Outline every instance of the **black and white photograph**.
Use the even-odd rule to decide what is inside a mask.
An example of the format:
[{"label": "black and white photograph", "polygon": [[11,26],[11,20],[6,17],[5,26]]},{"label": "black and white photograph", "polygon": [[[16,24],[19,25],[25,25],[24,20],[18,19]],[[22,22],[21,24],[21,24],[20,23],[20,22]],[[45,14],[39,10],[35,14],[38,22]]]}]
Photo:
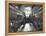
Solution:
[{"label": "black and white photograph", "polygon": [[9,3],[9,24],[10,22],[9,27],[9,32],[34,32],[39,31],[37,32],[43,31],[43,5],[35,4],[21,4]]}]

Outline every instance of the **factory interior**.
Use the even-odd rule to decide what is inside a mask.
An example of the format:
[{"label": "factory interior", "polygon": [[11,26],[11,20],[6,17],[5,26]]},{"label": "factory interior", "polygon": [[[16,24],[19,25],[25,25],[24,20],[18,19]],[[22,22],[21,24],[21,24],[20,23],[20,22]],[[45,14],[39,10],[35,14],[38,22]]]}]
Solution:
[{"label": "factory interior", "polygon": [[9,18],[10,20],[9,24],[10,22],[9,27],[9,32],[34,32],[38,31],[39,32],[43,30],[43,5],[35,4],[21,4],[9,3],[9,16],[10,14]]}]

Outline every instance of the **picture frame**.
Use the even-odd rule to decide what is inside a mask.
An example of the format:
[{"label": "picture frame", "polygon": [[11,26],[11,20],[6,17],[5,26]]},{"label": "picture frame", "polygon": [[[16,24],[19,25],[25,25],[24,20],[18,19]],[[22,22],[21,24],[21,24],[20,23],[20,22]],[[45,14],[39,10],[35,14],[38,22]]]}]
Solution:
[{"label": "picture frame", "polygon": [[[8,36],[13,36],[17,35],[30,34],[35,34],[44,33],[45,31],[45,3],[41,2],[26,2],[20,1],[22,2],[18,1],[5,1],[5,35]],[[24,4],[29,5],[27,4],[31,5],[29,4],[34,5],[42,5],[43,7],[43,12],[42,10],[43,14],[42,13],[43,17],[43,22],[42,26],[44,26],[42,28],[43,30],[39,32],[40,31],[30,32],[9,32],[10,28],[9,29],[10,25],[9,27],[10,22],[9,24],[10,20],[9,17],[10,19],[10,14],[9,9],[10,11],[9,6],[10,6],[9,3],[18,4],[16,5],[20,4],[24,5],[22,4],[26,5]],[[15,15],[15,17],[16,17],[16,16]]]}]

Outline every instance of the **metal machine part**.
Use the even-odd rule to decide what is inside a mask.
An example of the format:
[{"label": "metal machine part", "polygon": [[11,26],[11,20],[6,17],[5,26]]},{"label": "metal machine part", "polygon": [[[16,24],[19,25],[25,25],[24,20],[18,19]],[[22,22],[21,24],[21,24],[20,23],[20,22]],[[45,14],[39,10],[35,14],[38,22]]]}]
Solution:
[{"label": "metal machine part", "polygon": [[[18,23],[18,26],[20,26],[18,27],[18,31],[20,31],[21,30],[22,31],[23,30],[23,31],[26,30],[29,31],[29,30],[28,30],[30,28],[30,31],[33,31],[34,29],[33,28],[34,25],[33,25],[34,24],[33,21],[32,22],[30,22],[30,19],[29,16],[30,16],[30,14],[32,14],[31,7],[28,6],[26,7],[24,5],[22,9],[24,8],[24,10],[23,10],[24,12],[16,13],[16,17],[17,18],[16,21],[17,21],[16,26],[17,26],[17,23]],[[29,28],[28,29],[24,29],[24,28],[26,28],[27,26],[26,26],[26,23],[27,23],[27,25],[31,25],[31,26],[28,26]],[[21,28],[20,30],[19,27],[21,27],[23,23],[23,29]],[[32,25],[28,23],[33,23]],[[25,14],[22,14],[22,13],[25,13]],[[24,22],[24,21],[26,21]],[[17,17],[18,17],[18,18]],[[20,23],[20,24],[19,24]],[[32,25],[33,25],[33,26]],[[31,26],[32,26],[32,27]],[[31,30],[32,29],[32,30]]]},{"label": "metal machine part", "polygon": [[10,24],[10,32],[14,32],[14,23],[12,21]]}]

